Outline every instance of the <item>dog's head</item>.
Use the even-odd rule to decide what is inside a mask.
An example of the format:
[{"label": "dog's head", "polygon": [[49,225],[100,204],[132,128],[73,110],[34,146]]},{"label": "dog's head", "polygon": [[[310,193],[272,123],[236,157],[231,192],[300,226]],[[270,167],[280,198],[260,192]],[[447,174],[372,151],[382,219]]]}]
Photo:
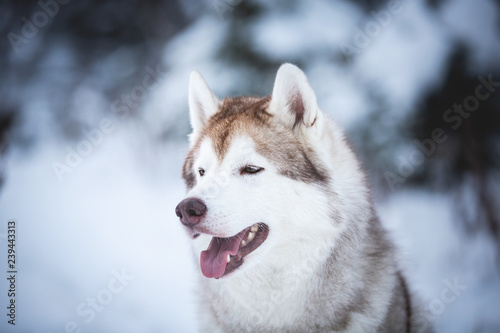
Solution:
[{"label": "dog's head", "polygon": [[[227,98],[221,101],[214,96],[200,74],[194,71],[190,76],[189,91],[190,118],[193,131],[190,137],[191,148],[183,168],[183,177],[189,190],[185,199],[176,206],[177,215],[195,244],[195,249],[200,255],[201,272],[207,277],[219,278],[232,272],[254,267],[264,260],[280,261],[273,255],[286,250],[290,255],[301,241],[301,248],[307,243],[314,243],[332,229],[328,220],[328,196],[324,195],[330,181],[327,164],[323,151],[330,149],[323,141],[325,120],[317,105],[315,95],[302,71],[293,65],[285,64],[278,71],[271,96],[260,98],[249,97]],[[312,229],[304,233],[304,228]]]}]

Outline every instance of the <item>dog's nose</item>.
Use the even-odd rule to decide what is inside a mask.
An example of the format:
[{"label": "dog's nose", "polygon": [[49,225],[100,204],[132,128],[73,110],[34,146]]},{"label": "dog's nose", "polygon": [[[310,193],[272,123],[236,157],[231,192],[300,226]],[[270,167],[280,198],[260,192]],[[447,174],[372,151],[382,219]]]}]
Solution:
[{"label": "dog's nose", "polygon": [[203,216],[207,210],[207,208],[203,201],[199,199],[195,198],[186,198],[178,204],[175,210],[176,214],[180,219],[182,224],[191,227],[197,224],[201,221]]}]

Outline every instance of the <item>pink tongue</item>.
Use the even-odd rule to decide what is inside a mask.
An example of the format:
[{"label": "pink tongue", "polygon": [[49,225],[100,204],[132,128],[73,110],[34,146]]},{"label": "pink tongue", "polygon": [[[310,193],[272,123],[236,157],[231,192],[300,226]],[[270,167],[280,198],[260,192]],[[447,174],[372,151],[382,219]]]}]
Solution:
[{"label": "pink tongue", "polygon": [[232,255],[236,255],[238,251],[241,240],[247,229],[232,237],[226,238],[213,237],[209,245],[207,250],[201,252],[200,263],[203,275],[208,278],[218,278],[223,275],[226,268],[228,254]]}]

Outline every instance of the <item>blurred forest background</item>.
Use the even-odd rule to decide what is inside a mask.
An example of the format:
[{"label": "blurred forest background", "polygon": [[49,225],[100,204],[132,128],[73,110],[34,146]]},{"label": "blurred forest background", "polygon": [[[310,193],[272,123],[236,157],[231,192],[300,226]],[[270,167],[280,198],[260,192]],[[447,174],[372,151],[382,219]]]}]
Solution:
[{"label": "blurred forest background", "polygon": [[[177,222],[173,209],[184,193],[180,170],[189,132],[186,88],[190,71],[199,70],[217,96],[269,95],[278,66],[286,61],[300,66],[308,76],[322,110],[345,128],[370,177],[379,214],[401,249],[402,261],[438,332],[500,332],[500,35],[500,0],[286,0],[95,1],[44,0],[38,1],[0,1],[0,227],[1,253],[6,253],[6,223],[11,218],[19,222],[19,279],[18,326],[8,325],[2,312],[1,332],[63,332],[75,327],[85,332],[197,332],[194,300],[197,270],[189,253],[189,244]],[[103,298],[110,278],[124,269],[133,277],[121,293],[112,293],[112,300]],[[7,282],[1,281],[1,308],[7,305]],[[95,298],[100,306],[92,309],[88,298]]]}]

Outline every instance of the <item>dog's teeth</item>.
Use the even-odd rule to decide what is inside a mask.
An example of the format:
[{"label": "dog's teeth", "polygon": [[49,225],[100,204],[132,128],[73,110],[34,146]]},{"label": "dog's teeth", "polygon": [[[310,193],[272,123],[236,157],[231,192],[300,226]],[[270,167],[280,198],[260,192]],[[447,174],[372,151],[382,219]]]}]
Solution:
[{"label": "dog's teeth", "polygon": [[258,230],[258,226],[257,225],[253,225],[250,230],[252,231],[250,232],[257,232]]},{"label": "dog's teeth", "polygon": [[228,253],[227,258],[227,263],[231,262],[230,261],[230,256]]},{"label": "dog's teeth", "polygon": [[241,241],[241,246],[245,246],[247,242],[244,240]]},{"label": "dog's teeth", "polygon": [[250,232],[247,237],[248,242],[249,241],[253,240],[254,236],[255,238],[255,234],[254,232]]}]

